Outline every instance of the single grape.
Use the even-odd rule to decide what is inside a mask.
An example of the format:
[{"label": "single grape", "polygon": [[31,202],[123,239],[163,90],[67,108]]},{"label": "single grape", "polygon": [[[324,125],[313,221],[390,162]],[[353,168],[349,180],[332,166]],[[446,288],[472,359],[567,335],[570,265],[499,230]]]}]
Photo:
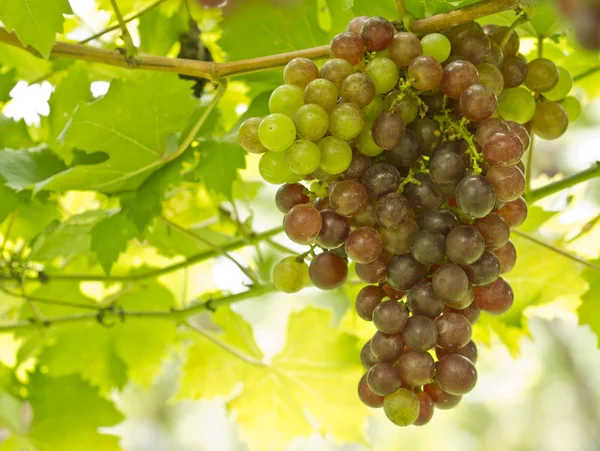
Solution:
[{"label": "single grape", "polygon": [[493,167],[488,170],[486,177],[492,184],[498,200],[506,202],[512,201],[520,197],[524,193],[525,187],[525,179],[523,174],[519,168],[515,166],[510,166],[508,167]]},{"label": "single grape", "polygon": [[262,145],[269,150],[276,152],[280,152],[285,150],[293,143],[296,138],[296,129],[293,121],[286,115],[279,113],[269,115],[262,120],[258,129],[258,135]]},{"label": "single grape", "polygon": [[319,76],[319,70],[315,63],[309,59],[305,58],[295,58],[289,62],[284,69],[284,80],[286,84],[294,85],[304,89],[308,84]]},{"label": "single grape", "polygon": [[485,217],[477,219],[472,225],[482,234],[486,247],[490,249],[496,249],[502,247],[508,242],[510,235],[510,227],[508,223],[500,214],[493,212]]},{"label": "single grape", "polygon": [[285,216],[284,223],[284,229],[287,236],[293,241],[299,244],[307,244],[316,238],[320,231],[322,223],[321,217],[319,212],[313,205],[307,204],[299,204],[292,208],[289,213]]},{"label": "single grape", "polygon": [[375,211],[375,216],[378,224],[386,228],[393,229],[400,227],[401,224],[405,222],[408,217],[409,211],[409,205],[407,200],[401,195],[397,193],[391,193],[382,197],[377,203]]},{"label": "single grape", "polygon": [[437,328],[438,336],[437,345],[446,350],[457,350],[468,344],[471,339],[472,330],[470,322],[462,315],[455,313],[445,313],[434,321]]},{"label": "single grape", "polygon": [[320,210],[322,225],[319,234],[316,238],[316,241],[318,245],[326,249],[334,249],[339,247],[344,244],[350,233],[350,224],[348,218],[344,217],[329,209]]},{"label": "single grape", "polygon": [[401,143],[405,132],[405,126],[403,120],[399,115],[387,112],[383,112],[373,124],[372,129],[372,137],[376,145],[381,148],[389,150],[393,149]]},{"label": "single grape", "polygon": [[371,351],[374,357],[380,362],[395,362],[404,350],[405,345],[401,333],[389,334],[385,334],[379,331],[374,334],[374,335],[370,341]]},{"label": "single grape", "polygon": [[329,117],[329,129],[332,135],[347,141],[352,139],[359,135],[365,122],[362,110],[357,105],[350,103],[345,102],[337,104],[330,112]]},{"label": "single grape", "polygon": [[342,139],[333,136],[329,136],[320,140],[317,144],[320,151],[320,169],[330,174],[339,174],[348,169],[352,160],[352,150],[348,144]]},{"label": "single grape", "polygon": [[387,272],[387,267],[390,257],[389,253],[384,250],[376,260],[368,264],[356,264],[355,268],[358,278],[365,283],[379,283],[385,280]]},{"label": "single grape", "polygon": [[386,163],[377,163],[366,170],[362,179],[362,183],[371,198],[378,199],[390,193],[396,192],[398,190],[400,183],[400,175],[397,169],[393,166]]},{"label": "single grape", "polygon": [[524,83],[528,73],[528,62],[521,54],[516,56],[511,56],[505,57],[502,65],[500,68],[504,81],[505,88],[515,88]]},{"label": "single grape", "polygon": [[500,99],[498,106],[498,112],[502,118],[508,121],[512,121],[523,124],[531,120],[536,112],[536,103],[530,92],[523,88],[519,87],[517,88],[509,89],[505,89]]},{"label": "single grape", "polygon": [[262,121],[262,118],[254,117],[246,120],[241,124],[238,130],[238,141],[241,147],[248,152],[256,154],[261,154],[267,152],[268,149],[260,142],[258,135],[259,126]]},{"label": "single grape", "polygon": [[463,177],[465,173],[465,164],[463,158],[456,153],[442,149],[434,152],[430,161],[429,170],[429,174],[432,181],[437,184],[448,184],[452,183],[457,184]]},{"label": "single grape", "polygon": [[484,86],[490,89],[496,96],[500,96],[504,88],[504,79],[500,70],[495,66],[491,64],[487,63],[482,63],[477,66],[477,70],[479,74],[479,83]]},{"label": "single grape", "polygon": [[312,282],[316,287],[322,290],[331,290],[339,287],[346,281],[348,270],[346,261],[342,258],[328,251],[326,251],[316,256],[311,262],[309,268],[309,275]]},{"label": "single grape", "polygon": [[349,32],[342,32],[333,38],[330,44],[330,57],[335,59],[340,58],[346,60],[353,66],[359,64],[364,55],[365,47],[361,38],[357,34]]},{"label": "single grape", "polygon": [[413,219],[409,218],[396,229],[391,229],[382,227],[378,230],[382,238],[383,248],[388,252],[395,255],[400,255],[409,253],[413,236],[420,230],[416,222]]},{"label": "single grape", "polygon": [[554,88],[544,94],[544,97],[548,100],[555,101],[559,101],[564,99],[568,95],[572,88],[574,83],[573,78],[569,71],[562,67],[558,67],[559,76],[557,84]]},{"label": "single grape", "polygon": [[471,86],[479,83],[479,74],[476,67],[468,61],[458,60],[447,65],[443,70],[443,77],[441,83],[441,90],[449,97],[455,99],[460,99],[465,90]]},{"label": "single grape", "polygon": [[358,151],[364,155],[369,157],[373,157],[378,155],[382,153],[384,149],[378,146],[373,137],[373,127],[374,127],[372,122],[366,122],[358,138],[358,142],[356,144]]},{"label": "single grape", "polygon": [[576,98],[572,96],[567,96],[560,104],[564,109],[567,114],[569,122],[573,122],[577,120],[581,115],[582,111],[582,107],[580,102]]},{"label": "single grape", "polygon": [[513,201],[507,203],[501,208],[496,212],[500,215],[505,219],[511,228],[516,228],[523,224],[526,220],[528,211],[526,202],[521,196]]},{"label": "single grape", "polygon": [[431,178],[426,174],[416,174],[415,179],[421,184],[409,183],[404,187],[404,195],[410,204],[416,212],[420,212],[437,209],[443,202],[444,198],[435,192]]},{"label": "single grape", "polygon": [[362,288],[357,296],[355,306],[358,316],[365,321],[373,321],[373,311],[381,302],[381,301],[386,295],[385,291],[379,287],[374,285],[370,285]]},{"label": "single grape", "polygon": [[412,33],[404,32],[395,34],[388,49],[389,56],[399,68],[408,68],[411,62],[416,58],[422,55],[422,44],[418,37]]},{"label": "single grape", "polygon": [[426,280],[425,280],[412,287],[407,294],[407,299],[408,307],[414,315],[422,315],[432,319],[437,318],[443,311],[445,306],[444,302],[440,297],[436,295],[431,282]]},{"label": "single grape", "polygon": [[353,65],[344,59],[338,58],[328,60],[324,63],[321,69],[320,74],[321,77],[333,83],[339,92],[341,88],[343,80],[350,75],[354,73]]},{"label": "single grape", "polygon": [[412,387],[419,387],[424,385],[431,381],[434,376],[435,364],[431,355],[426,352],[417,352],[410,350],[398,356],[398,369],[400,377],[404,383]]},{"label": "single grape", "polygon": [[495,41],[490,41],[490,53],[483,59],[482,63],[479,63],[478,66],[482,64],[489,64],[496,68],[500,68],[502,65],[504,60],[504,56],[501,48]]},{"label": "single grape", "polygon": [[376,95],[370,103],[362,109],[366,122],[372,122],[377,119],[384,109],[384,101],[382,96]]},{"label": "single grape", "polygon": [[371,159],[358,151],[354,150],[352,154],[352,159],[350,165],[346,170],[343,175],[344,179],[350,180],[354,180],[361,179],[365,172],[371,165]]},{"label": "single grape", "polygon": [[422,280],[427,272],[427,266],[424,265],[418,262],[410,255],[397,255],[392,258],[387,266],[387,276],[388,284],[393,288],[405,292]]},{"label": "single grape", "polygon": [[408,318],[408,311],[404,305],[392,300],[382,302],[376,306],[373,312],[373,322],[377,330],[385,334],[395,334],[401,332]]},{"label": "single grape", "polygon": [[427,105],[429,114],[434,115],[440,112],[444,104],[444,92],[440,91],[441,92],[428,93],[424,93],[421,98],[421,101]]},{"label": "single grape", "polygon": [[377,57],[369,61],[365,69],[365,72],[371,79],[375,86],[376,92],[378,94],[384,94],[395,88],[398,83],[399,77],[398,68],[390,58]]},{"label": "single grape", "polygon": [[483,254],[481,258],[474,263],[463,267],[469,279],[469,282],[475,286],[485,285],[494,282],[500,275],[501,268],[499,260],[494,253],[486,250]]},{"label": "single grape", "polygon": [[369,407],[374,408],[378,408],[383,407],[384,397],[376,394],[370,389],[367,383],[366,374],[361,377],[358,386],[358,396],[362,403]]},{"label": "single grape", "polygon": [[305,139],[301,139],[294,142],[285,152],[286,162],[290,170],[296,174],[303,176],[314,172],[318,168],[321,161],[321,152],[318,146],[314,143]]},{"label": "single grape", "polygon": [[484,239],[480,232],[474,227],[466,225],[461,225],[456,227],[447,235],[445,243],[446,253],[451,260],[457,264],[466,265],[472,264],[480,258],[485,248]]},{"label": "single grape", "polygon": [[388,362],[380,362],[373,366],[367,373],[367,382],[370,389],[375,393],[382,396],[385,396],[399,389],[402,383],[395,366]]},{"label": "single grape", "polygon": [[371,348],[371,339],[365,343],[365,344],[361,349],[360,355],[360,359],[362,364],[365,369],[369,369],[377,363],[381,361],[372,353]]},{"label": "single grape", "polygon": [[477,383],[477,372],[473,363],[464,356],[456,354],[449,354],[437,362],[435,380],[445,392],[456,395],[463,395],[471,391]]},{"label": "single grape", "polygon": [[439,124],[435,120],[424,118],[426,119],[420,119],[410,123],[408,127],[420,138],[422,145],[422,154],[425,155],[430,156],[435,148],[437,148],[440,142],[441,133]]},{"label": "single grape", "polygon": [[441,410],[447,410],[451,409],[455,407],[461,402],[462,396],[458,395],[453,395],[442,390],[440,386],[435,383],[424,385],[424,392],[428,394],[432,399],[434,403],[435,407]]},{"label": "single grape", "polygon": [[442,264],[445,257],[445,239],[444,235],[438,232],[426,231],[421,231],[416,234],[413,237],[411,245],[411,254],[416,261],[425,265]]},{"label": "single grape", "polygon": [[441,233],[445,236],[455,227],[458,225],[458,221],[455,215],[451,211],[442,209],[443,210],[427,211],[417,217],[417,221],[420,229],[423,230],[433,231]]},{"label": "single grape", "polygon": [[353,102],[361,108],[366,107],[374,98],[376,94],[376,88],[374,83],[368,75],[361,73],[354,73],[343,80],[340,93],[343,102]]},{"label": "single grape", "polygon": [[522,125],[512,121],[507,121],[506,124],[511,132],[518,137],[521,141],[523,145],[523,149],[526,150],[529,148],[530,142],[530,135],[526,128]]},{"label": "single grape", "polygon": [[366,208],[368,196],[367,191],[362,184],[354,180],[347,180],[336,184],[332,191],[330,193],[329,200],[330,204],[335,211],[342,216],[351,217],[356,215]]},{"label": "single grape", "polygon": [[386,19],[382,17],[371,17],[365,22],[361,28],[360,36],[365,45],[366,49],[371,52],[374,51],[380,51],[386,49],[391,44],[395,31],[393,25]]},{"label": "single grape", "polygon": [[511,271],[516,263],[517,258],[517,254],[514,245],[510,240],[505,245],[501,247],[494,250],[493,251],[499,261],[500,267],[500,274],[505,274]]},{"label": "single grape", "polygon": [[276,88],[272,93],[269,99],[269,110],[271,114],[278,113],[284,114],[290,118],[293,119],[299,108],[304,105],[304,94],[302,89],[297,86],[289,84],[285,84]]},{"label": "single grape", "polygon": [[441,64],[431,56],[419,56],[411,62],[408,68],[408,77],[414,80],[412,86],[421,91],[429,91],[439,86],[443,76],[443,70]]},{"label": "single grape", "polygon": [[383,105],[383,109],[400,116],[405,124],[408,124],[416,120],[419,114],[419,98],[409,92],[405,92],[403,96],[397,91],[390,91],[385,97]]},{"label": "single grape", "polygon": [[286,156],[284,152],[266,152],[261,157],[259,163],[259,172],[263,179],[269,183],[274,184],[294,183],[299,181],[302,177],[292,172],[289,168],[286,161]]},{"label": "single grape", "polygon": [[458,349],[448,350],[444,349],[440,347],[436,347],[436,355],[439,361],[440,360],[447,355],[452,354],[456,354],[464,356],[468,359],[474,364],[477,362],[478,356],[478,350],[476,344],[472,340],[464,346]]},{"label": "single grape", "polygon": [[370,263],[377,259],[381,253],[382,249],[382,240],[377,231],[368,227],[360,227],[351,232],[346,241],[345,247],[348,257],[357,263],[366,264]]},{"label": "single grape", "polygon": [[423,51],[423,55],[434,57],[438,62],[442,63],[447,60],[451,52],[451,44],[448,38],[442,34],[438,33],[432,33],[425,36],[421,39],[421,43]]},{"label": "single grape", "polygon": [[300,291],[308,282],[308,268],[305,262],[297,257],[291,256],[283,259],[273,267],[272,276],[273,283],[279,291],[286,293],[295,293]]},{"label": "single grape", "polygon": [[480,315],[481,311],[478,306],[473,303],[464,308],[460,309],[454,308],[446,305],[444,312],[451,312],[460,314],[466,318],[472,325],[476,323]]},{"label": "single grape", "polygon": [[514,293],[507,281],[500,277],[495,281],[490,284],[483,286],[474,288],[475,303],[481,310],[493,315],[500,315],[507,312],[513,304],[514,298]]},{"label": "single grape", "polygon": [[408,319],[402,332],[405,343],[410,349],[420,352],[425,352],[434,347],[437,340],[437,329],[433,321],[428,317],[420,315],[413,315]]},{"label": "single grape", "polygon": [[299,204],[305,204],[309,202],[308,191],[302,184],[296,183],[282,185],[278,190],[275,198],[277,207],[282,213],[286,214],[295,206]]},{"label": "single grape", "polygon": [[416,395],[410,391],[402,388],[400,388],[393,393],[386,396],[385,395],[383,408],[388,419],[398,426],[408,426],[414,423],[419,417],[420,402]]},{"label": "single grape", "polygon": [[557,139],[565,133],[568,127],[569,121],[567,114],[563,107],[558,103],[549,101],[545,101],[537,104],[535,113],[531,121],[533,132],[540,137],[547,140],[552,140]]},{"label": "single grape", "polygon": [[559,72],[557,67],[551,60],[544,58],[538,58],[529,62],[528,73],[524,83],[531,91],[544,93],[552,90],[557,84],[559,80]]},{"label": "single grape", "polygon": [[466,294],[469,288],[469,284],[467,276],[463,269],[456,265],[452,264],[445,264],[440,267],[434,272],[432,280],[432,287],[436,295],[446,302],[453,303],[462,299]]},{"label": "single grape", "polygon": [[460,33],[452,42],[452,53],[465,58],[472,63],[476,65],[484,61],[491,51],[491,46],[490,41],[482,30],[475,28],[471,28]]},{"label": "single grape", "polygon": [[479,175],[473,175],[464,178],[459,184],[456,190],[456,200],[459,208],[466,214],[474,218],[480,218],[485,216],[491,212],[494,207],[496,196],[493,184],[487,179]]},{"label": "single grape", "polygon": [[338,98],[338,91],[335,85],[329,80],[322,78],[318,78],[318,79],[311,81],[307,86],[303,94],[303,102],[306,104],[314,104],[318,105],[327,111],[329,111],[337,104]]},{"label": "single grape", "polygon": [[386,153],[386,161],[397,168],[409,168],[420,158],[422,151],[422,143],[420,139],[413,130],[407,129],[400,144],[393,149]]},{"label": "single grape", "polygon": [[489,138],[493,135],[498,132],[508,132],[510,131],[509,127],[506,122],[498,118],[490,117],[479,124],[477,128],[476,135],[476,141],[479,146],[483,147]]},{"label": "single grape", "polygon": [[510,132],[499,131],[490,136],[486,141],[483,147],[483,155],[487,162],[493,166],[509,166],[514,165],[520,161],[524,153],[523,142],[517,136]]},{"label": "single grape", "polygon": [[360,35],[361,29],[363,25],[369,18],[369,16],[358,16],[354,18],[353,18],[348,24],[346,31],[354,33]]},{"label": "single grape", "polygon": [[475,84],[466,89],[461,96],[460,101],[460,108],[462,113],[471,121],[480,122],[490,117],[495,112],[498,102],[495,94],[491,89],[480,84]]},{"label": "single grape", "polygon": [[429,423],[433,417],[435,404],[434,404],[433,400],[429,394],[424,392],[416,394],[420,404],[419,415],[417,419],[413,424],[416,426],[423,426]]}]

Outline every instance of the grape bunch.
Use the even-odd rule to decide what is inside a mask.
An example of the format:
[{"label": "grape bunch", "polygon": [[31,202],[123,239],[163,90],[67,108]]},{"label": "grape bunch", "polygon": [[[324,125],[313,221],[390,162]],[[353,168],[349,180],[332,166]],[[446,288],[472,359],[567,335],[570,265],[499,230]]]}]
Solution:
[{"label": "grape bunch", "polygon": [[358,396],[368,407],[382,407],[390,420],[400,426],[427,424],[436,408],[451,409],[476,385],[477,348],[470,335],[481,311],[497,316],[510,309],[515,295],[504,277],[515,265],[517,253],[510,239],[511,227],[522,225],[527,215],[524,168],[521,158],[529,146],[532,132],[545,139],[557,139],[578,115],[579,103],[568,95],[574,82],[569,73],[543,57],[529,62],[519,52],[519,37],[506,27],[471,22],[419,38],[380,17],[357,17],[330,44],[330,59],[320,67],[306,58],[295,58],[284,69],[284,83],[270,96],[268,117],[247,119],[239,128],[239,142],[248,152],[260,154],[259,172],[268,183],[280,184],[275,203],[284,216],[284,231],[291,240],[311,247],[305,254],[285,258],[273,268],[273,283],[284,293],[298,292],[310,281],[323,291],[338,288],[347,280],[349,260],[353,260],[357,277],[367,284],[356,298],[356,311],[363,320],[372,321],[377,331],[360,352],[366,372],[358,384]]}]

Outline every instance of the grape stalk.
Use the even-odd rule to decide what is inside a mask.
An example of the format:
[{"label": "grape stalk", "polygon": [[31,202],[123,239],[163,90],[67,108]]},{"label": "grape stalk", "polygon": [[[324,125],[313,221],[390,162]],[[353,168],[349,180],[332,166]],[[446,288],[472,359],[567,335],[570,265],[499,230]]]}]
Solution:
[{"label": "grape stalk", "polygon": [[312,246],[303,256],[285,258],[273,269],[273,282],[280,291],[294,294],[310,282],[324,291],[341,287],[348,278],[349,260],[355,261],[356,276],[367,285],[358,292],[355,307],[359,317],[374,324],[376,332],[361,350],[360,357],[366,372],[358,384],[358,398],[369,407],[383,408],[388,418],[398,426],[425,425],[431,420],[435,409],[453,409],[477,383],[477,347],[472,338],[472,326],[482,313],[499,316],[511,308],[515,294],[504,277],[515,265],[517,254],[510,237],[512,228],[520,226],[527,218],[523,156],[530,146],[532,133],[549,140],[562,136],[580,109],[576,98],[568,96],[574,81],[567,70],[542,57],[528,62],[519,52],[519,36],[507,27],[466,23],[420,38],[380,17],[354,17],[345,31],[335,36],[330,45],[330,59],[320,67],[307,58],[295,58],[284,68],[284,84],[272,92],[268,117],[247,119],[239,129],[239,144],[248,152],[261,155],[258,171],[267,183],[280,185],[274,201],[284,217],[284,231],[293,242]]}]

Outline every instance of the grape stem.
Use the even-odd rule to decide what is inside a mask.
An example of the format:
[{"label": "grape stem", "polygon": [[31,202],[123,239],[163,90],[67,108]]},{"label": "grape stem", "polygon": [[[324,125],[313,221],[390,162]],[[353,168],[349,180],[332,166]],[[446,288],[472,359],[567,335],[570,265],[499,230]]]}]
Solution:
[{"label": "grape stem", "polygon": [[534,203],[544,198],[579,184],[600,176],[600,162],[596,162],[593,166],[576,174],[558,181],[551,183],[539,188],[532,190],[528,193],[526,193],[525,198],[529,203]]},{"label": "grape stem", "polygon": [[272,283],[267,285],[255,286],[242,293],[230,295],[200,303],[193,304],[187,307],[165,311],[142,311],[124,310],[114,305],[104,308],[96,313],[85,313],[48,318],[38,321],[34,318],[29,318],[8,323],[0,324],[0,334],[38,327],[47,327],[60,324],[96,321],[100,324],[108,324],[109,320],[125,322],[125,320],[148,319],[175,321],[182,323],[188,318],[199,313],[207,311],[214,311],[221,307],[245,300],[267,295],[278,290]]},{"label": "grape stem", "polygon": [[395,0],[394,2],[397,13],[399,18],[403,19],[406,14],[407,16],[408,11],[405,5],[404,0]]},{"label": "grape stem", "polygon": [[126,47],[126,51],[125,58],[128,64],[135,65],[135,57],[137,54],[137,49],[130,34],[125,21],[124,20],[117,3],[117,0],[111,0],[111,4],[117,18],[118,23],[120,28],[122,32],[122,38],[125,43]]},{"label": "grape stem", "polygon": [[515,20],[511,26],[507,31],[505,35],[500,44],[501,49],[503,52],[513,32],[521,25],[529,21],[531,19],[523,11]]},{"label": "grape stem", "polygon": [[[324,58],[329,55],[329,45],[233,62],[217,63],[166,57],[147,54],[138,54],[135,58],[135,65],[131,65],[120,52],[74,43],[58,42],[53,46],[50,57],[54,59],[61,58],[82,60],[133,69],[167,72],[204,78],[214,80],[283,66],[296,57],[304,57],[312,59]],[[449,12],[426,18],[414,20],[411,27],[413,33],[423,35],[503,11],[514,9],[519,7],[520,0],[486,0]],[[10,33],[4,28],[0,28],[0,41],[12,46],[26,50],[36,56],[40,56],[39,52],[30,47],[23,45],[14,33]],[[121,17],[123,23],[126,21]]]}]

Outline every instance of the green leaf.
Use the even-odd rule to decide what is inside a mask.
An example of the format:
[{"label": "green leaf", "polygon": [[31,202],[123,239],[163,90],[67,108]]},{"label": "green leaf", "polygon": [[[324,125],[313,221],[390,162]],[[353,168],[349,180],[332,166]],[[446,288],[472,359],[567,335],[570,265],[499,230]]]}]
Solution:
[{"label": "green leaf", "polygon": [[57,202],[45,199],[41,196],[37,196],[33,199],[26,199],[22,198],[18,206],[15,210],[15,214],[11,231],[11,238],[14,242],[18,237],[27,242],[45,230],[50,223],[59,219],[61,215]]},{"label": "green leaf", "polygon": [[[309,308],[290,317],[286,348],[269,362],[259,366],[242,360],[200,336],[190,349],[188,361],[185,366],[180,396],[211,397],[230,394],[236,384],[242,382],[245,390],[228,404],[235,411],[244,438],[253,446],[266,450],[281,450],[285,444],[298,435],[306,436],[313,432],[314,423],[340,441],[360,441],[363,433],[363,421],[368,412],[355,397],[347,395],[356,391],[356,384],[362,373],[358,358],[357,339],[331,326],[331,311]],[[224,329],[217,337],[253,360],[262,361],[263,356],[253,340],[251,328],[236,314],[224,307],[215,313],[215,322]]]},{"label": "green leaf", "polygon": [[18,195],[12,190],[6,187],[0,178],[0,224],[4,221],[11,212],[15,210],[19,203],[20,199]]},{"label": "green leaf", "polygon": [[29,135],[27,126],[24,121],[15,121],[0,114],[0,149],[7,148],[17,149],[22,148],[33,147],[33,142]]},{"label": "green leaf", "polygon": [[120,422],[123,418],[112,403],[100,397],[97,390],[76,376],[53,378],[38,372],[29,375],[29,382],[28,387],[29,399],[33,412],[33,419],[28,437],[38,450],[80,451],[82,447],[102,451],[119,451],[118,438],[103,434],[97,430],[102,427],[113,426]]},{"label": "green leaf", "polygon": [[20,41],[27,46],[31,46],[40,52],[44,58],[48,58],[52,47],[56,39],[56,34],[63,32],[63,14],[72,14],[68,0],[46,0],[42,1],[26,0],[19,1],[4,1],[0,3],[0,19],[9,32],[15,31]]},{"label": "green leaf", "polygon": [[43,181],[57,173],[65,170],[67,168],[64,164],[53,151],[45,147],[20,150],[15,150],[7,149],[0,152],[0,174],[6,181],[6,186],[18,191],[34,187],[36,183]]},{"label": "green leaf", "polygon": [[[581,297],[581,304],[577,312],[580,324],[584,325],[588,325],[597,336],[600,337],[600,305],[598,301],[598,294],[600,291],[600,275],[597,271],[590,269],[586,269],[581,276],[588,282],[588,289]],[[600,346],[600,339],[597,344]],[[597,261],[594,263],[598,264],[600,262]]]},{"label": "green leaf", "polygon": [[91,250],[96,254],[101,265],[107,275],[110,274],[113,264],[117,261],[120,254],[126,250],[128,242],[136,235],[136,231],[135,226],[129,217],[124,212],[120,211],[111,215],[95,225],[91,230]]},{"label": "green leaf", "polygon": [[46,75],[51,70],[52,66],[51,62],[38,57],[24,50],[8,45],[0,45],[0,62],[6,67],[15,68],[16,70],[17,78],[30,82],[38,79]]},{"label": "green leaf", "polygon": [[237,178],[239,169],[246,169],[245,157],[246,153],[239,145],[236,140],[225,137],[225,139],[218,139],[204,141],[200,146],[200,162],[194,173],[204,182],[207,189],[212,192],[217,194],[221,194],[228,199],[232,199],[232,184]]},{"label": "green leaf", "polygon": [[196,103],[191,94],[189,82],[179,80],[175,74],[151,73],[129,80],[114,80],[105,97],[91,103],[79,105],[65,132],[65,146],[93,152],[101,151],[108,155],[109,159],[99,164],[72,167],[36,185],[36,189],[57,190],[77,189],[110,192],[136,189],[150,173],[162,166],[171,152],[177,148],[178,134],[186,125]]},{"label": "green leaf", "polygon": [[178,42],[180,34],[186,32],[186,27],[182,17],[178,15],[168,18],[164,15],[160,9],[155,8],[140,17],[138,29],[140,36],[140,50],[147,53],[158,55],[165,55],[170,51],[174,44]]},{"label": "green leaf", "polygon": [[0,102],[7,102],[10,98],[10,93],[16,83],[16,69],[12,68],[3,73],[0,74]]}]

